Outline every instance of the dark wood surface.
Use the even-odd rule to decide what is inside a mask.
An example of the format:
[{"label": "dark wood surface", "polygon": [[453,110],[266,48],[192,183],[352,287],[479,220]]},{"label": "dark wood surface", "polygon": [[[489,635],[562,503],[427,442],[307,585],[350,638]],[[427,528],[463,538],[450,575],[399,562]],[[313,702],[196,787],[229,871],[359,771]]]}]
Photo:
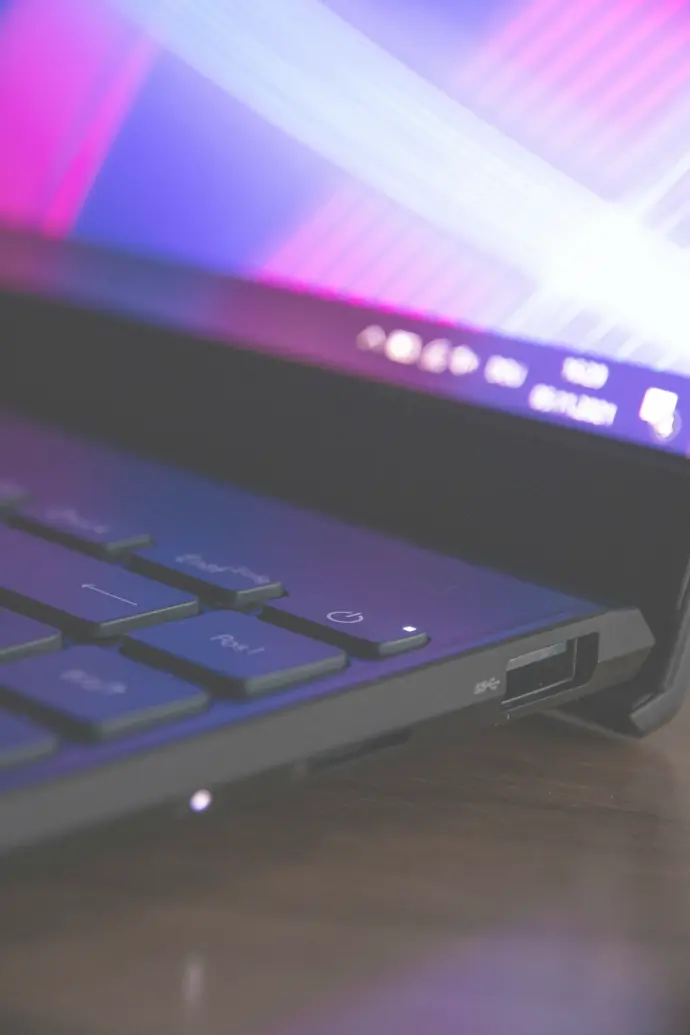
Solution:
[{"label": "dark wood surface", "polygon": [[670,727],[641,744],[610,741],[542,719],[458,740],[453,730],[420,739],[398,754],[186,823],[168,824],[154,834],[116,839],[5,880],[0,890],[0,1034],[5,1035],[400,1035],[653,1035],[690,1030],[686,987],[690,973],[690,706]]}]

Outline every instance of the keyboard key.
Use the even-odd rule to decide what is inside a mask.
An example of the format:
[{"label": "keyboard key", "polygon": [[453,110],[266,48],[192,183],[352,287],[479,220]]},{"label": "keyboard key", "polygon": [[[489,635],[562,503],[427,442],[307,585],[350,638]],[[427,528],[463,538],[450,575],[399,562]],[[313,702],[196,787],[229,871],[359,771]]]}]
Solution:
[{"label": "keyboard key", "polygon": [[84,513],[74,506],[57,504],[36,504],[21,509],[14,517],[12,523],[17,526],[99,557],[112,559],[151,542],[151,536],[137,527],[123,525],[116,520]]},{"label": "keyboard key", "polygon": [[118,567],[99,561],[8,527],[0,526],[0,603],[79,635],[98,639],[117,636],[136,628],[193,615],[200,609],[196,598]]},{"label": "keyboard key", "polygon": [[430,638],[409,616],[401,616],[380,607],[353,607],[351,598],[343,602],[318,598],[290,596],[275,602],[263,610],[262,617],[281,626],[339,645],[353,653],[375,658],[387,657],[425,646]]},{"label": "keyboard key", "polygon": [[54,734],[39,727],[29,720],[0,710],[0,769],[29,762],[53,752],[57,745],[57,739]]},{"label": "keyboard key", "polygon": [[61,645],[61,635],[59,631],[25,616],[0,608],[0,662],[15,660],[30,655],[59,649]]},{"label": "keyboard key", "polygon": [[133,555],[130,564],[133,569],[178,587],[188,589],[205,597],[214,603],[235,608],[245,608],[259,605],[269,599],[279,597],[285,592],[281,583],[250,567],[211,553],[198,551],[176,550],[162,545]]},{"label": "keyboard key", "polygon": [[29,659],[0,669],[0,686],[5,695],[34,714],[63,724],[76,734],[93,739],[106,739],[198,712],[206,706],[209,698],[203,691],[172,676],[129,661],[118,653],[96,647],[78,647],[53,655]]},{"label": "keyboard key", "polygon": [[10,511],[29,496],[26,489],[18,483],[12,480],[5,480],[0,477],[0,515]]},{"label": "keyboard key", "polygon": [[127,654],[199,682],[217,692],[251,696],[266,693],[331,673],[346,667],[347,659],[343,652],[308,638],[271,626],[252,617],[235,612],[208,612],[199,618],[135,634],[126,638],[123,649]]}]

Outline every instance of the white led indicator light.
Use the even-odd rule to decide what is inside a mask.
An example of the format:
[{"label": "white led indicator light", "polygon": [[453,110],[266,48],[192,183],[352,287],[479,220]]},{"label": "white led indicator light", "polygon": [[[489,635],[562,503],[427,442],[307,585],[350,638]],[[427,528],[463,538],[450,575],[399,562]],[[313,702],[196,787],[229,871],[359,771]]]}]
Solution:
[{"label": "white led indicator light", "polygon": [[213,797],[210,791],[206,789],[200,789],[191,796],[189,803],[190,810],[196,813],[200,813],[206,811],[212,803]]}]

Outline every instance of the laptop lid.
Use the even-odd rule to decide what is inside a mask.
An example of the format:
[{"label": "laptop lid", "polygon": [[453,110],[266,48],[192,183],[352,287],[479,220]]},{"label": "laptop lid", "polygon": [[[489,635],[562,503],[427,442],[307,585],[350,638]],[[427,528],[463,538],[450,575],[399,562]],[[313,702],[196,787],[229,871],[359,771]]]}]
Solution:
[{"label": "laptop lid", "polygon": [[0,283],[279,353],[284,357],[679,454],[689,449],[690,261],[688,255],[687,68],[690,57],[690,8],[682,2],[512,0],[210,0],[1,0],[0,16]]}]

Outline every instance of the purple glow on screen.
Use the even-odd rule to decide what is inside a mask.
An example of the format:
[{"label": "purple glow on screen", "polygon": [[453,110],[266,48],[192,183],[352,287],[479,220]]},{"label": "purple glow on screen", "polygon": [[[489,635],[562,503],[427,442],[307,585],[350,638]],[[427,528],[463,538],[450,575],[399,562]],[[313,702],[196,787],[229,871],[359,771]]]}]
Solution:
[{"label": "purple glow on screen", "polygon": [[0,164],[0,218],[11,225],[295,288],[576,350],[661,371],[690,375],[690,4],[685,0],[492,0],[480,5],[461,0],[183,0],[7,0],[0,7],[0,154],[11,156]]}]

